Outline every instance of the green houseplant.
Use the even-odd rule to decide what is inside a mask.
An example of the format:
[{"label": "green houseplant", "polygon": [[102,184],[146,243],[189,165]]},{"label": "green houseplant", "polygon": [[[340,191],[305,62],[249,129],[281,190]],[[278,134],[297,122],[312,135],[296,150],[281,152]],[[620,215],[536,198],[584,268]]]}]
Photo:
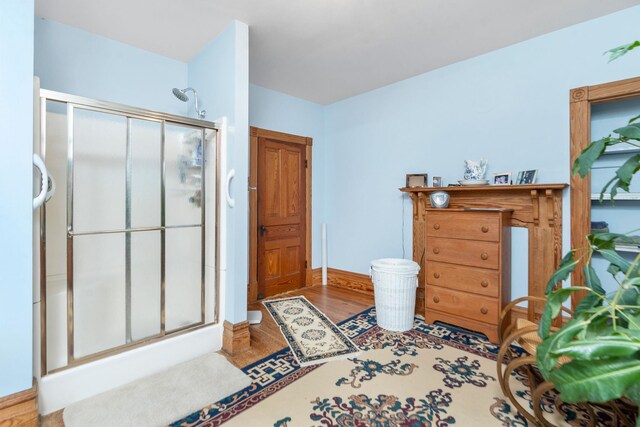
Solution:
[{"label": "green houseplant", "polygon": [[[548,301],[539,325],[539,334],[543,340],[537,350],[537,364],[544,378],[553,382],[564,402],[606,402],[613,399],[624,398],[630,399],[640,406],[640,254],[631,262],[616,251],[616,244],[629,240],[629,234],[639,232],[633,230],[627,234],[608,233],[587,235],[587,248],[571,250],[563,259],[558,269],[549,280],[546,291]],[[572,173],[585,177],[607,148],[620,144],[640,149],[640,115],[630,119],[627,125],[613,131],[613,135],[592,142],[574,162]],[[634,154],[616,170],[615,175],[601,191],[600,200],[601,204],[605,193],[611,193],[611,204],[619,190],[628,191],[632,179],[640,170],[640,154]],[[587,291],[586,295],[578,304],[571,319],[557,331],[551,332],[551,320],[557,316],[563,303],[576,291]],[[607,272],[614,276],[618,284],[616,291],[606,293],[597,274],[591,264],[591,258],[596,252],[609,263]],[[584,268],[585,283],[563,288],[558,285],[566,280],[581,261],[585,261]],[[610,50],[610,60],[617,59],[640,45],[639,41]],[[566,363],[558,364],[560,356],[568,356],[571,360]],[[640,427],[640,415],[636,425]]]}]

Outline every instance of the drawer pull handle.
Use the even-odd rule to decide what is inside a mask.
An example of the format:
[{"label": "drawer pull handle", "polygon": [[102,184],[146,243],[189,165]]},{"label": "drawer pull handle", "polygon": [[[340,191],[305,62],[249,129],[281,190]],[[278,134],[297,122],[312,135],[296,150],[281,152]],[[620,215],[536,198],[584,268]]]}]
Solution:
[{"label": "drawer pull handle", "polygon": [[487,280],[482,280],[481,285],[484,288],[488,287],[488,283],[489,284]]},{"label": "drawer pull handle", "polygon": [[483,226],[482,225],[481,230],[483,233],[487,233],[489,231],[489,227],[485,226]]},{"label": "drawer pull handle", "polygon": [[480,312],[484,315],[486,315],[488,313],[488,309],[484,306],[480,309]]},{"label": "drawer pull handle", "polygon": [[440,279],[440,273],[436,272],[433,274],[434,278],[438,279],[439,277]]},{"label": "drawer pull handle", "polygon": [[483,252],[481,255],[481,259],[483,260],[487,260],[489,257],[489,255],[488,254]]},{"label": "drawer pull handle", "polygon": [[433,253],[435,254],[439,254],[440,253],[440,249],[436,247],[436,248],[433,249]]},{"label": "drawer pull handle", "polygon": [[433,226],[433,227],[435,230],[439,230],[440,229],[440,225],[437,223],[436,222]]},{"label": "drawer pull handle", "polygon": [[435,296],[434,295],[433,300],[435,303],[439,303],[440,299],[439,296]]}]

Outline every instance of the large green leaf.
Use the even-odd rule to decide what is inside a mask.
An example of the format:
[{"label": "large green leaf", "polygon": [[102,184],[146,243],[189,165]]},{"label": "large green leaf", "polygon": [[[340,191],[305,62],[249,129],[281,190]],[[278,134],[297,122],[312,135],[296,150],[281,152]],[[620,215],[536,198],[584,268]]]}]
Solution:
[{"label": "large green leaf", "polygon": [[561,394],[561,399],[565,402],[572,403],[588,401],[601,403],[628,395],[631,390],[640,380],[640,359],[630,356],[626,357],[590,360],[591,361],[573,360],[552,371],[548,379],[552,381]]},{"label": "large green leaf", "polygon": [[586,264],[583,269],[585,277],[585,282],[587,286],[601,296],[605,296],[606,292],[602,286],[599,278],[594,268],[590,264]]},{"label": "large green leaf", "polygon": [[582,177],[589,173],[594,163],[602,154],[605,151],[607,138],[603,138],[593,142],[585,148],[578,158],[574,162],[572,173],[574,174],[578,173]]},{"label": "large green leaf", "polygon": [[537,365],[545,378],[549,378],[551,370],[555,367],[558,362],[558,356],[554,355],[554,351],[574,339],[576,335],[583,333],[585,329],[590,323],[586,320],[580,320],[573,318],[567,324],[557,331],[543,339],[542,343],[538,345],[536,352]]},{"label": "large green leaf", "polygon": [[558,284],[560,282],[566,280],[569,276],[574,270],[576,265],[578,264],[578,260],[574,259],[574,254],[572,250],[566,254],[562,260],[558,268],[553,274],[548,281],[546,289],[545,294],[549,294]]},{"label": "large green leaf", "polygon": [[592,291],[582,298],[576,306],[574,312],[574,317],[580,317],[585,311],[595,307],[601,306],[603,302],[603,298],[606,293],[602,286],[599,278],[592,266],[590,264],[586,264],[583,268],[586,286]]},{"label": "large green leaf", "polygon": [[602,339],[596,338],[571,342],[558,349],[553,352],[556,356],[565,355],[580,360],[592,360],[598,358],[605,358],[629,356],[640,351],[640,342],[634,341],[622,336],[606,337],[608,339]]},{"label": "large green leaf", "polygon": [[640,140],[640,123],[630,123],[629,125],[614,130],[614,132],[622,136],[623,137],[631,139]]},{"label": "large green leaf", "polygon": [[607,317],[603,316],[599,316],[590,320],[589,324],[582,339],[586,339],[601,338],[607,336],[613,336],[615,333],[613,328]]},{"label": "large green leaf", "polygon": [[618,188],[628,192],[633,175],[640,170],[640,154],[636,154],[628,159],[616,172],[614,177],[606,184],[602,190],[600,200],[602,201],[605,193],[609,192],[611,196],[611,202],[613,203],[618,192]]},{"label": "large green leaf", "polygon": [[548,336],[552,320],[554,318],[558,315],[561,309],[563,302],[567,300],[574,291],[584,290],[584,287],[569,287],[567,288],[560,288],[553,291],[548,295],[546,304],[540,322],[539,333],[542,338],[546,338]]},{"label": "large green leaf", "polygon": [[615,250],[608,249],[598,250],[598,251],[610,264],[618,268],[622,273],[627,274],[627,273],[631,267],[631,263],[618,254]]},{"label": "large green leaf", "polygon": [[635,287],[629,287],[629,288],[621,290],[618,302],[619,305],[633,306],[638,304],[638,298],[640,295],[640,291]]},{"label": "large green leaf", "polygon": [[626,54],[630,51],[640,46],[640,41],[634,41],[634,42],[627,44],[608,50],[605,54],[610,54],[609,61],[610,62],[617,59],[622,56]]},{"label": "large green leaf", "polygon": [[587,238],[594,250],[605,249],[614,249],[617,241],[626,236],[627,235],[616,233],[595,233],[587,236]]}]

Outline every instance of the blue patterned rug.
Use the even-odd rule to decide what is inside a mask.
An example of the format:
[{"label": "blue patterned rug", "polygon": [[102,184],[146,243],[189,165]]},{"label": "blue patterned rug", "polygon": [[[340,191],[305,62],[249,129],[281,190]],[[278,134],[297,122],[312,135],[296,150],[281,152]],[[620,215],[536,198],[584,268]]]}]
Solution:
[{"label": "blue patterned rug", "polygon": [[[245,389],[174,423],[173,427],[208,427],[221,425],[293,427],[298,426],[431,426],[444,427],[452,425],[473,426],[528,426],[526,419],[514,409],[502,394],[496,376],[496,356],[499,348],[481,336],[454,327],[428,324],[416,317],[413,330],[401,333],[385,331],[376,325],[375,309],[371,308],[340,323],[340,329],[363,351],[361,355],[320,365],[301,367],[288,347],[242,369],[252,380],[252,384]],[[560,425],[587,426],[588,414],[571,405],[563,405],[561,411],[556,409],[554,396],[550,396],[543,404],[549,420]],[[532,402],[525,375],[514,374],[512,389],[525,407]],[[598,425],[612,425],[609,414],[597,412]]]}]

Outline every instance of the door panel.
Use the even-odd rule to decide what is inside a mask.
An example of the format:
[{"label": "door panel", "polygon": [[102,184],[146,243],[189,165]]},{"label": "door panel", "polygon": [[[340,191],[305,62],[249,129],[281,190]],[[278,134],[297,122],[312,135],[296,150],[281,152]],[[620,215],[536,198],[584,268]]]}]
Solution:
[{"label": "door panel", "polygon": [[258,292],[261,298],[303,287],[305,278],[305,208],[306,204],[305,159],[305,146],[268,139],[260,138],[258,147]]}]

